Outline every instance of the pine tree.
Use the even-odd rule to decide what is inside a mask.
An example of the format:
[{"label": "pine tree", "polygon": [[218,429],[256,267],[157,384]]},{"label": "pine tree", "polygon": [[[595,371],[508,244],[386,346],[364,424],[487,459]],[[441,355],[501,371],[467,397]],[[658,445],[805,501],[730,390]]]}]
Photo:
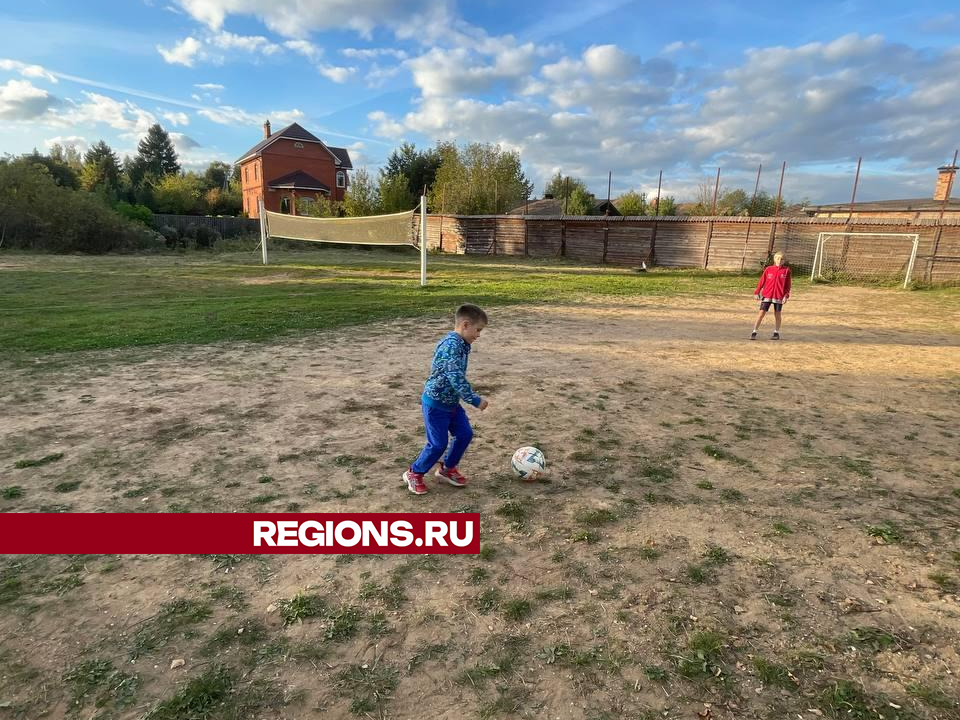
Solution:
[{"label": "pine tree", "polygon": [[101,139],[87,151],[84,157],[84,163],[80,178],[80,182],[82,189],[90,191],[100,190],[114,196],[120,188],[121,170],[119,158],[110,147]]},{"label": "pine tree", "polygon": [[141,140],[138,146],[138,159],[142,161],[146,172],[159,178],[168,175],[179,173],[180,169],[177,154],[168,133],[158,124],[154,124],[149,129],[146,137]]}]

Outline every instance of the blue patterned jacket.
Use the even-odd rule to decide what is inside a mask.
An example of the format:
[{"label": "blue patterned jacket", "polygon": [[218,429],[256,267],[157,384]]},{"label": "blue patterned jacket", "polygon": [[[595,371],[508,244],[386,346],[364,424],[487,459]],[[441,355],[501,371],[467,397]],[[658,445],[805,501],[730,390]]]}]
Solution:
[{"label": "blue patterned jacket", "polygon": [[456,332],[451,331],[438,343],[432,363],[430,374],[425,384],[422,400],[426,405],[447,410],[453,410],[458,406],[461,399],[476,407],[481,404],[481,397],[475,393],[466,378],[467,365],[471,346]]}]

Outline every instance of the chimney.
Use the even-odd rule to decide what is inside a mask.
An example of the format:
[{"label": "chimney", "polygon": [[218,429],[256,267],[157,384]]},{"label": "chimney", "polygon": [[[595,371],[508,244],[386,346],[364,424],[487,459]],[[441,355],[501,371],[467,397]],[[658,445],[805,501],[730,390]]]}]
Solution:
[{"label": "chimney", "polygon": [[263,126],[264,136],[265,139],[271,137],[271,127],[269,119],[264,122]]},{"label": "chimney", "polygon": [[545,193],[544,195],[544,199],[547,200],[554,199],[554,195],[550,193]]},{"label": "chimney", "polygon": [[949,200],[951,194],[953,182],[958,168],[956,165],[946,165],[938,168],[938,177],[935,189],[934,196],[935,201],[941,201]]}]

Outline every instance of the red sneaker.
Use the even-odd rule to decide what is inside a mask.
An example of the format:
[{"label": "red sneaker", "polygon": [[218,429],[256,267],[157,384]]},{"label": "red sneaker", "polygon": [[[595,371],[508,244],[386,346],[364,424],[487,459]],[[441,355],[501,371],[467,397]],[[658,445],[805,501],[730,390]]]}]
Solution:
[{"label": "red sneaker", "polygon": [[435,473],[436,477],[440,479],[445,480],[451,485],[457,487],[464,487],[467,483],[467,478],[460,473],[456,467],[452,468],[446,468],[442,463]]},{"label": "red sneaker", "polygon": [[416,473],[411,470],[409,470],[403,473],[403,479],[407,484],[408,490],[412,493],[419,495],[425,494],[429,491],[424,481],[422,473]]}]

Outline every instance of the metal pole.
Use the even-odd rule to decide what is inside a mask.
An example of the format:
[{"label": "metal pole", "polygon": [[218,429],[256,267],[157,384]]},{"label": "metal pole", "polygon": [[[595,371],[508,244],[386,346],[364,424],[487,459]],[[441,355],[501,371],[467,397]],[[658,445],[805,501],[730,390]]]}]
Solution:
[{"label": "metal pole", "polygon": [[662,175],[663,173],[662,168],[659,173],[657,194],[655,204],[655,209],[654,216],[659,216],[659,207],[661,191],[662,179]]},{"label": "metal pole", "polygon": [[779,217],[782,199],[782,191],[785,173],[786,161],[784,161],[782,165],[781,176],[779,184],[777,199],[775,209],[775,218]]},{"label": "metal pole", "polygon": [[919,234],[913,234],[913,244],[912,251],[905,278],[903,289],[907,289],[911,280],[914,268],[919,242]]},{"label": "metal pole", "polygon": [[861,166],[862,160],[862,156],[859,156],[858,161],[850,206],[847,222],[849,224],[852,217],[855,200],[858,187]]},{"label": "metal pole", "polygon": [[420,283],[421,287],[427,284],[426,268],[427,264],[427,199],[425,194],[421,196],[420,209],[420,238],[421,252]]},{"label": "metal pole", "polygon": [[607,204],[605,212],[605,215],[610,215],[609,211],[611,196],[612,171],[608,171],[608,185]]},{"label": "metal pole", "polygon": [[258,213],[260,222],[261,238],[262,262],[263,266],[268,264],[268,260],[267,239],[268,235],[267,222],[263,199],[261,196],[258,200]]},{"label": "metal pole", "polygon": [[713,203],[711,215],[716,216],[718,194],[721,168],[718,167],[715,186],[715,190],[713,198]]},{"label": "metal pole", "polygon": [[750,234],[755,203],[758,192],[760,179],[762,168],[762,163],[758,165],[758,170],[754,193],[751,202],[749,210],[745,242],[741,260],[741,272],[743,271],[745,264],[745,255],[748,248]]},{"label": "metal pole", "polygon": [[569,175],[564,180],[564,199],[563,214],[566,215],[567,213],[569,193]]}]

